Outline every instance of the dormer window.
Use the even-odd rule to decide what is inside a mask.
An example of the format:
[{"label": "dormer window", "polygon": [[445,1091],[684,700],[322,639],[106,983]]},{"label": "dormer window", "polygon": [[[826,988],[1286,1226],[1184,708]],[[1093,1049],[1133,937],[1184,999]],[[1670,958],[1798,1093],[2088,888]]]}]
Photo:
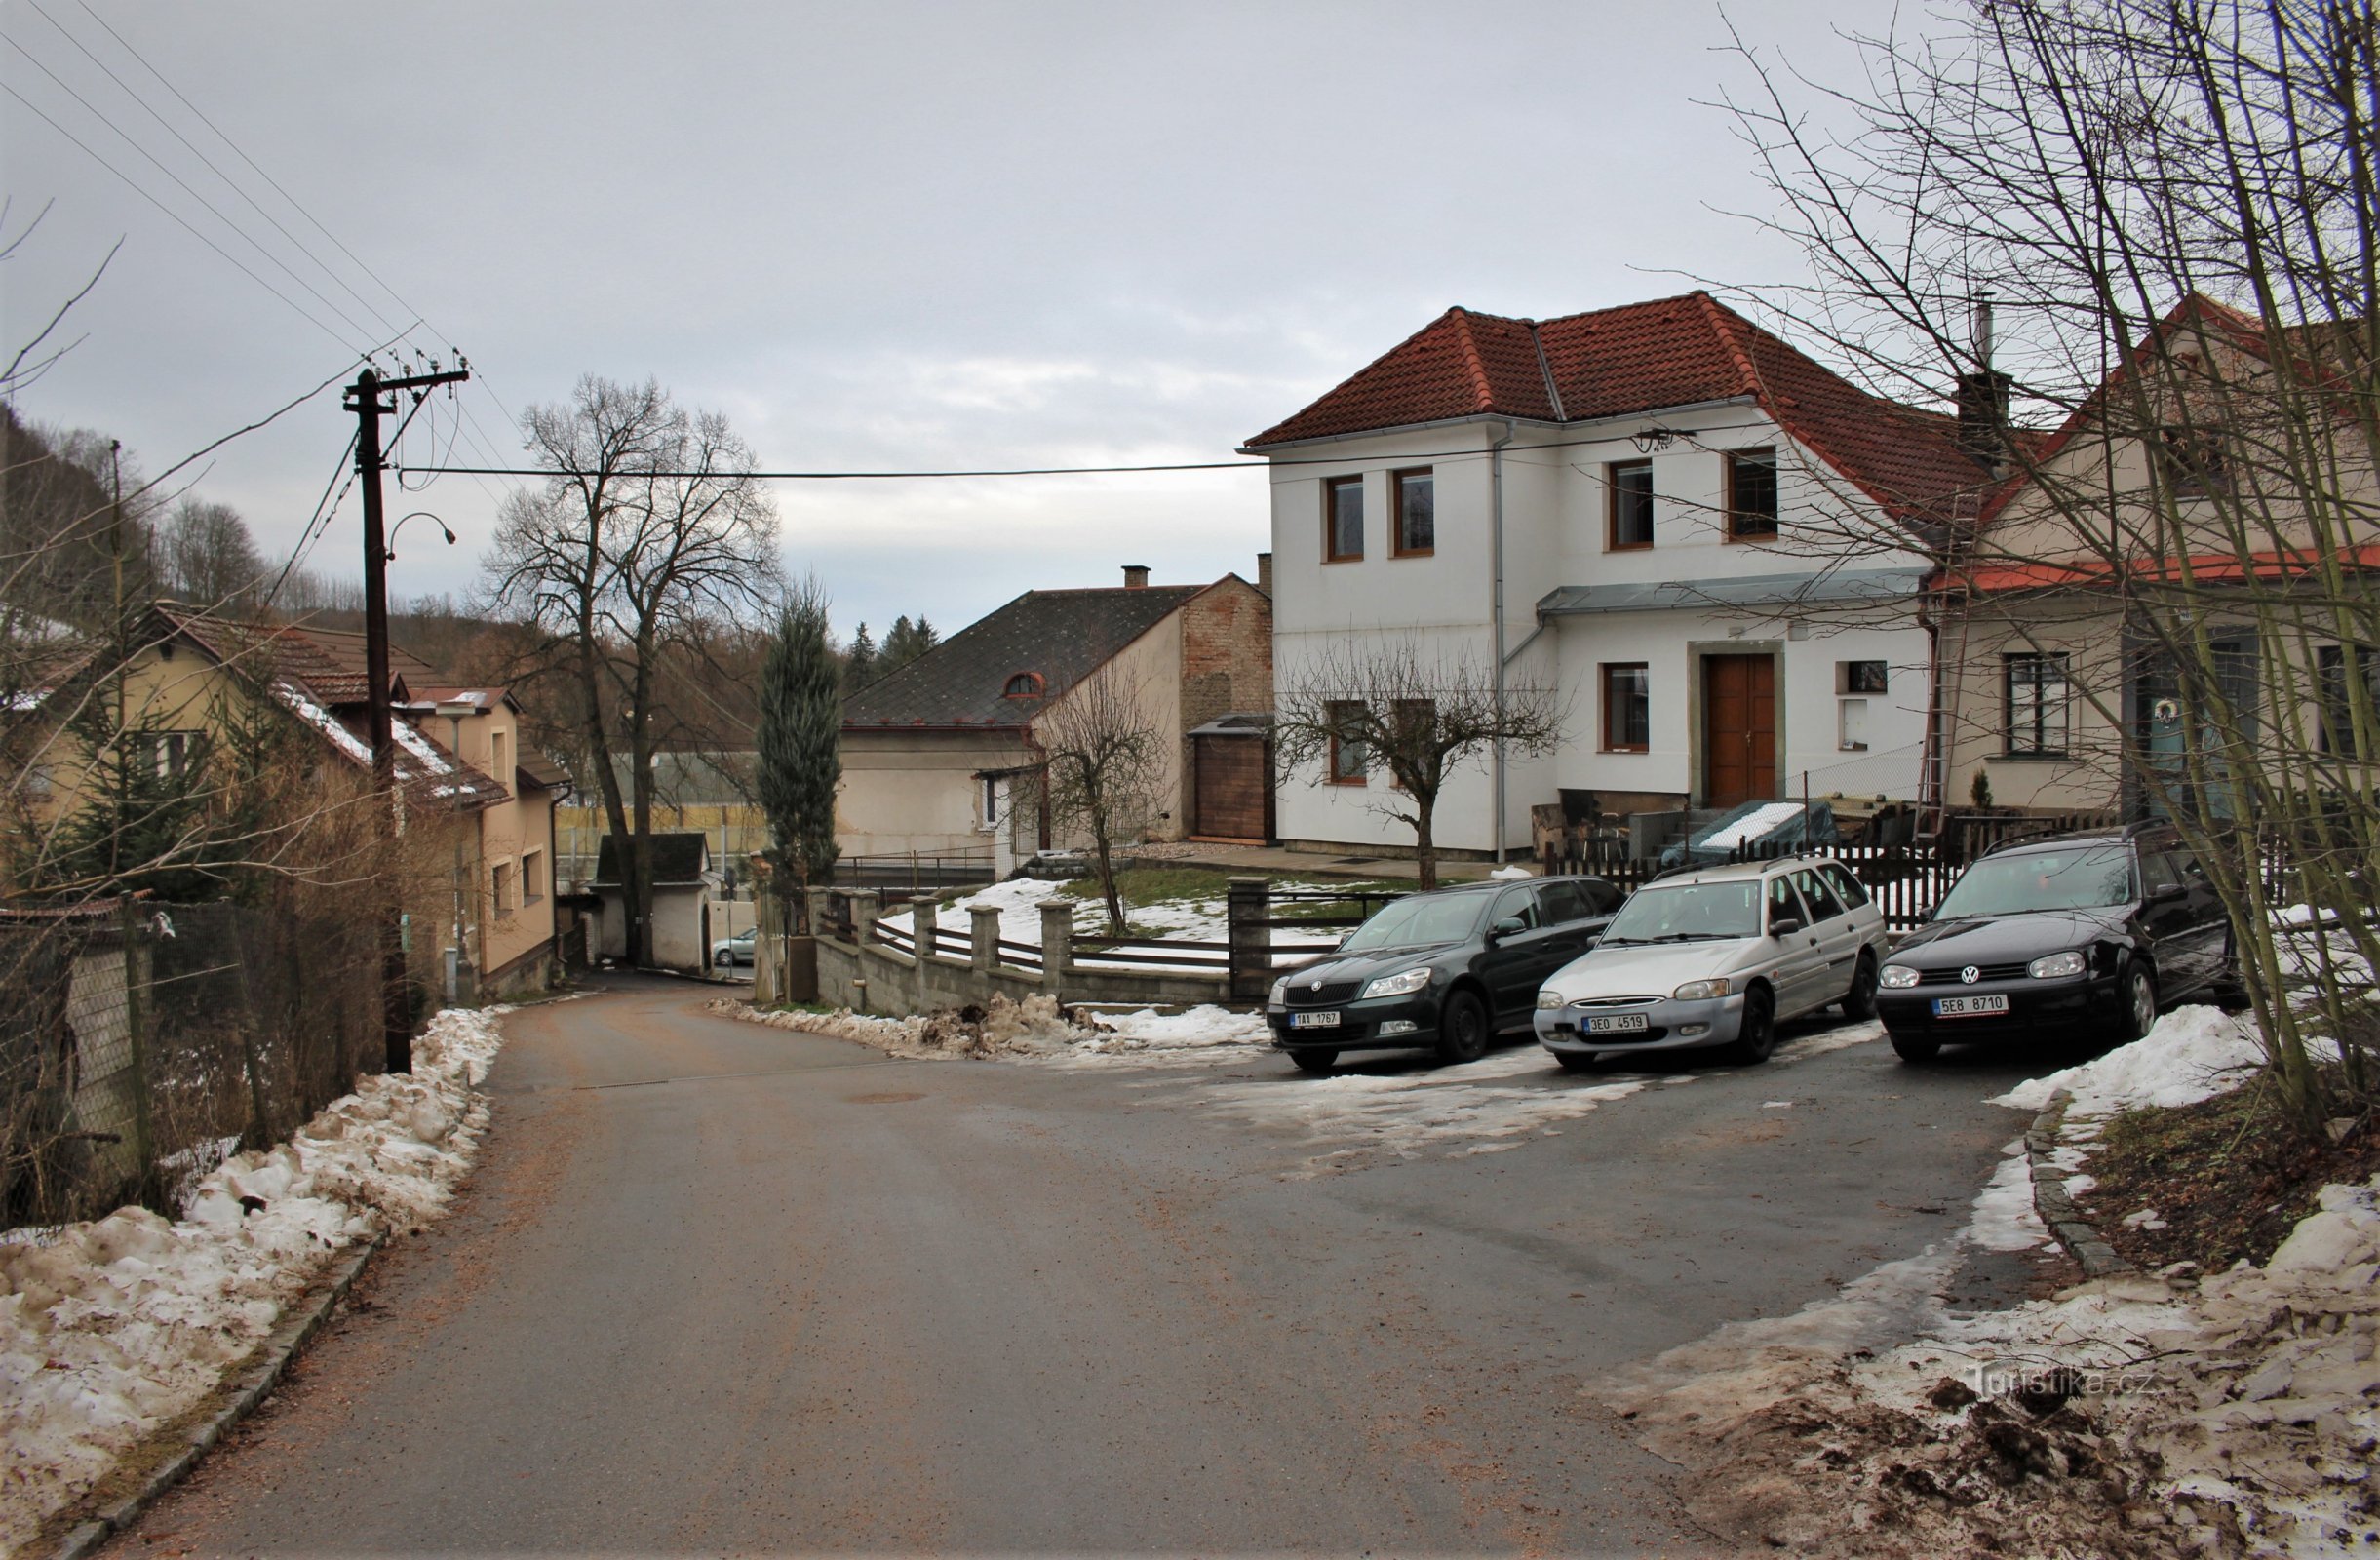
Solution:
[{"label": "dormer window", "polygon": [[1042,696],[1045,684],[1041,675],[1034,672],[1021,672],[1010,676],[1004,687],[1003,696],[1012,699],[1036,699]]}]

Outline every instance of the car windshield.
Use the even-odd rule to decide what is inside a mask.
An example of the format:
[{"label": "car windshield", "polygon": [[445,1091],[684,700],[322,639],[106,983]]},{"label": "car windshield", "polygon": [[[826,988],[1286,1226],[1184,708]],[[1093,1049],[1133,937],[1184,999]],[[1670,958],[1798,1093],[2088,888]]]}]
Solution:
[{"label": "car windshield", "polygon": [[1492,895],[1468,892],[1443,896],[1423,895],[1389,903],[1351,934],[1341,947],[1345,953],[1463,941],[1473,934]]},{"label": "car windshield", "polygon": [[1760,935],[1761,883],[1757,878],[1649,887],[1631,897],[1609,926],[1600,946],[1633,943],[1675,942],[1746,938]]},{"label": "car windshield", "polygon": [[2093,845],[1985,858],[1968,869],[1933,914],[1936,920],[2040,912],[2053,912],[2118,906],[2134,898],[2130,854],[2123,845]]}]

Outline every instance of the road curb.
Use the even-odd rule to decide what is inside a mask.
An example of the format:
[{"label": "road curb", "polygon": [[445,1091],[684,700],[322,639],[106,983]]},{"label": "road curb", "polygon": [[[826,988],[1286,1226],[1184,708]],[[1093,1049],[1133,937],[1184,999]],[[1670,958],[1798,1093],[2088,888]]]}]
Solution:
[{"label": "road curb", "polygon": [[2138,1269],[2119,1256],[2082,1213],[2067,1192],[2065,1173],[2054,1162],[2064,1116],[2073,1100],[2071,1092],[2062,1088],[2054,1092],[2048,1107],[2034,1118],[2024,1137],[2036,1212],[2052,1234],[2080,1265],[2087,1281],[2137,1273]]},{"label": "road curb", "polygon": [[317,1293],[301,1313],[283,1319],[237,1381],[229,1399],[218,1410],[186,1431],[186,1445],[152,1471],[134,1494],[114,1503],[71,1530],[52,1552],[53,1560],[83,1560],[130,1525],[157,1500],[191,1471],[210,1449],[267,1397],[286,1373],[291,1362],[327,1320],[387,1238],[384,1234],[375,1236],[340,1263],[330,1285]]}]

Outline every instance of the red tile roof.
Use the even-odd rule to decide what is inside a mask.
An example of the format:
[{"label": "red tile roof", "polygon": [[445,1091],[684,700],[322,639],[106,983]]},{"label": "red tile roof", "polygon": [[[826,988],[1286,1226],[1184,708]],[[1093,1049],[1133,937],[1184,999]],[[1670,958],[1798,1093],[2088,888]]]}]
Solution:
[{"label": "red tile roof", "polygon": [[[2278,580],[2313,573],[2324,564],[2323,556],[2310,549],[2266,549],[2243,556],[2226,552],[2190,555],[2186,571],[2180,561],[2161,558],[2143,559],[2120,567],[2107,560],[2084,560],[2069,564],[2039,562],[1987,564],[1956,571],[1938,571],[1928,580],[1928,589],[1988,594],[2068,587],[2110,587],[2121,578],[2136,583],[2172,584],[2186,580],[2199,584],[2232,584],[2247,578]],[[2336,549],[2331,558],[2340,567],[2358,571],[2380,569],[2380,544],[2362,544]]]},{"label": "red tile roof", "polygon": [[1296,414],[1245,442],[1248,448],[1479,416],[1575,422],[1749,396],[1799,441],[1892,514],[1944,513],[1952,496],[1986,485],[1989,473],[1958,448],[1949,419],[1872,397],[1702,292],[1539,322],[1452,309]]}]

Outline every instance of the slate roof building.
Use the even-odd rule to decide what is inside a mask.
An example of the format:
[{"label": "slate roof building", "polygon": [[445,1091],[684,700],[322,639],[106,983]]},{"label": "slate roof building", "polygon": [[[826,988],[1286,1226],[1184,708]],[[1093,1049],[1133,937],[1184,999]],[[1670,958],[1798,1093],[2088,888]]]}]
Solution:
[{"label": "slate roof building", "polygon": [[[722,876],[713,866],[706,834],[700,831],[656,832],[649,836],[653,883],[649,939],[652,963],[696,974],[708,967],[713,937],[712,903],[722,888]],[[606,833],[601,838],[594,877],[589,885],[601,903],[599,923],[594,932],[594,951],[600,957],[625,958],[627,935],[626,902],[616,849],[620,838]]]},{"label": "slate roof building", "polygon": [[1264,715],[1271,708],[1271,623],[1266,561],[1260,560],[1258,585],[1231,574],[1202,586],[1151,586],[1146,567],[1127,567],[1122,588],[1029,591],[846,699],[841,733],[844,785],[838,803],[839,838],[847,859],[906,853],[989,859],[1001,875],[1036,849],[1077,843],[1054,837],[1032,799],[1042,760],[1035,725],[1102,667],[1113,667],[1168,740],[1167,805],[1151,838],[1179,838],[1204,823],[1216,838],[1262,838],[1262,807],[1218,810],[1221,783],[1213,784],[1204,815],[1198,805],[1199,765],[1190,760],[1191,730],[1228,714]]},{"label": "slate roof building", "polygon": [[[1490,764],[1451,781],[1436,817],[1440,843],[1472,855],[1529,846],[1531,808],[1566,790],[1594,792],[1606,812],[1730,804],[1815,788],[1915,799],[1927,780],[1933,661],[1919,612],[1931,543],[1995,481],[1977,438],[1998,416],[1986,394],[1962,418],[1874,398],[1703,292],[1538,322],[1452,308],[1309,405],[1245,442],[1244,452],[1271,457],[1276,664],[1286,685],[1312,658],[1392,637],[1507,666],[1510,679],[1552,686],[1572,714],[1568,741],[1550,758]],[[1283,775],[1278,828],[1286,842],[1396,851],[1411,841],[1382,808],[1387,776],[1355,760],[1345,772]]]}]

